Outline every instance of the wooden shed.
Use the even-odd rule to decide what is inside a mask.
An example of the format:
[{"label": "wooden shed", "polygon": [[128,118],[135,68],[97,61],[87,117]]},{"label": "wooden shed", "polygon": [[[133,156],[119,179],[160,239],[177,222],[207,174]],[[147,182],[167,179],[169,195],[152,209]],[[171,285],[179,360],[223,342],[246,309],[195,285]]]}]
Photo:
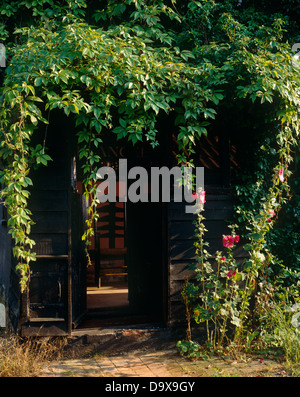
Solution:
[{"label": "wooden shed", "polygon": [[[77,161],[77,150],[74,130],[69,121],[60,117],[54,117],[46,132],[46,145],[52,160],[47,167],[40,167],[31,174],[33,182],[29,205],[35,224],[32,228],[32,237],[36,242],[35,250],[37,260],[31,264],[32,274],[28,293],[20,294],[18,277],[12,255],[12,243],[7,230],[7,219],[3,205],[0,212],[0,295],[5,302],[9,319],[14,329],[24,335],[69,335],[77,329],[98,328],[118,326],[142,325],[170,326],[185,319],[183,305],[180,294],[185,280],[190,274],[188,266],[195,258],[193,214],[185,214],[185,203],[172,202],[168,203],[130,203],[103,203],[98,206],[99,219],[95,227],[95,238],[91,241],[90,254],[92,265],[88,266],[82,238],[85,226],[86,203],[81,190],[81,178]],[[226,221],[232,218],[233,196],[230,186],[230,170],[234,161],[234,148],[223,130],[221,134],[213,133],[201,141],[197,147],[197,165],[205,166],[205,183],[206,197],[205,212],[208,241],[212,252],[222,248],[222,235],[228,232]],[[116,164],[119,158],[128,158],[129,165],[140,165],[146,168],[153,166],[172,166],[174,162],[174,142],[171,131],[164,134],[159,147],[155,151],[142,145],[133,147],[124,144],[120,141],[105,141],[101,151],[103,164]]]}]

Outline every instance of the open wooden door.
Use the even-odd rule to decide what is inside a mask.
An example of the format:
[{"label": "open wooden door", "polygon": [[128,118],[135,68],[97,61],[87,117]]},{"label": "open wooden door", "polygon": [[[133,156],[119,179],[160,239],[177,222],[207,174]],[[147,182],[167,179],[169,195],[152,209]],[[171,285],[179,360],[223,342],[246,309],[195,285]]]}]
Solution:
[{"label": "open wooden door", "polygon": [[[33,181],[29,203],[29,207],[32,212],[32,217],[35,224],[32,228],[31,238],[35,241],[36,262],[31,262],[31,269],[32,273],[30,278],[29,293],[22,297],[23,322],[21,331],[23,335],[65,335],[70,333],[84,315],[86,307],[85,282],[86,263],[82,239],[84,225],[82,196],[76,192],[74,153],[73,136],[70,132],[70,121],[58,114],[49,125],[45,141],[48,153],[52,159],[46,167],[42,166],[31,172],[30,176]],[[37,140],[42,138],[37,135]]]},{"label": "open wooden door", "polygon": [[64,335],[69,333],[68,319],[69,307],[68,301],[70,268],[69,253],[70,248],[69,219],[69,203],[70,169],[68,156],[66,156],[66,147],[68,147],[67,135],[60,132],[67,129],[57,121],[57,125],[51,124],[48,130],[46,144],[48,152],[53,160],[46,167],[41,165],[38,169],[32,170],[30,176],[33,181],[29,203],[29,208],[32,212],[32,218],[35,223],[32,227],[31,236],[36,243],[34,248],[36,255],[36,262],[31,262],[31,270],[29,294],[22,296],[23,322],[21,331],[23,335]]}]

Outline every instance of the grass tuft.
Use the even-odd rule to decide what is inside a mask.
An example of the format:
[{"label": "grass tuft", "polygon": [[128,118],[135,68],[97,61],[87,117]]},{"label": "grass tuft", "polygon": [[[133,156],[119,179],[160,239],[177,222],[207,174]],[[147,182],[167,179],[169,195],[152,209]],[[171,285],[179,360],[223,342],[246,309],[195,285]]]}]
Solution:
[{"label": "grass tuft", "polygon": [[59,360],[66,342],[64,338],[22,338],[13,334],[4,334],[0,336],[0,377],[32,377],[41,376],[46,366],[50,361]]}]

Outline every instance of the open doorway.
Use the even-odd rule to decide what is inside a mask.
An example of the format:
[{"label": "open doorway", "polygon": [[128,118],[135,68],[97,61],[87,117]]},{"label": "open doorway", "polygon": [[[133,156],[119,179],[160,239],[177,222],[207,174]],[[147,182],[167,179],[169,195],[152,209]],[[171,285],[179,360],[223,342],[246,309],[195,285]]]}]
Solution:
[{"label": "open doorway", "polygon": [[87,310],[94,310],[99,309],[106,310],[119,310],[128,308],[129,304],[128,297],[128,275],[126,259],[127,248],[126,243],[126,208],[125,203],[121,202],[112,203],[106,202],[98,205],[97,210],[99,218],[95,226],[95,233],[91,248],[92,260],[92,266],[88,268],[87,287]]},{"label": "open doorway", "polygon": [[95,227],[95,233],[90,250],[92,265],[87,268],[87,278],[86,283],[87,317],[78,328],[142,324],[163,324],[165,315],[165,283],[166,256],[164,250],[166,239],[164,208],[162,204],[156,203],[130,203],[118,202],[114,203],[106,202],[98,205],[99,218]]}]

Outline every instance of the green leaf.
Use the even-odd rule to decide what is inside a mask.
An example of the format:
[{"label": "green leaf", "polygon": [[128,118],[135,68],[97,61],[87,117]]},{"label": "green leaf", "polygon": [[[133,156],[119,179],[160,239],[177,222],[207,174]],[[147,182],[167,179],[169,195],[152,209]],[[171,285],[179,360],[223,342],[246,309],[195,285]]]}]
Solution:
[{"label": "green leaf", "polygon": [[251,244],[245,244],[243,247],[244,250],[246,251],[250,251],[252,247],[251,248]]},{"label": "green leaf", "polygon": [[24,177],[24,182],[25,182],[24,186],[27,187],[28,186],[32,186],[33,184],[32,180],[30,180],[32,179],[28,177]]},{"label": "green leaf", "polygon": [[70,105],[70,109],[72,113],[73,113],[79,114],[79,109],[74,103]]},{"label": "green leaf", "polygon": [[253,261],[249,260],[250,261],[246,261],[243,266],[243,269],[248,272],[248,271],[252,269],[253,263]]},{"label": "green leaf", "polygon": [[264,235],[263,235],[259,233],[251,233],[247,235],[252,239],[257,242],[258,241],[264,238]]},{"label": "green leaf", "polygon": [[43,81],[43,78],[41,77],[37,77],[34,81],[34,85],[37,87],[41,86]]}]

